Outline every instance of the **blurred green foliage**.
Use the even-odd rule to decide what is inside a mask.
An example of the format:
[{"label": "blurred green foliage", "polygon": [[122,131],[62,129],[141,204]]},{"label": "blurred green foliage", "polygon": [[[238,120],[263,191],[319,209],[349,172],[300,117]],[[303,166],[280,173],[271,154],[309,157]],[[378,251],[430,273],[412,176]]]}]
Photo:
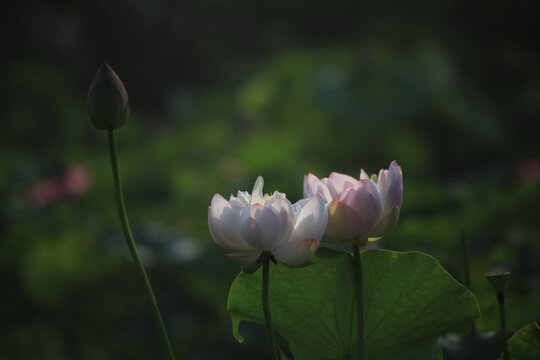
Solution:
[{"label": "blurred green foliage", "polygon": [[[214,244],[207,230],[206,210],[214,193],[226,194],[248,189],[258,174],[264,176],[268,190],[280,189],[294,202],[302,196],[302,176],[310,171],[321,177],[334,170],[357,176],[361,167],[372,174],[396,158],[404,172],[404,202],[398,227],[379,245],[396,251],[419,250],[433,254],[457,279],[462,280],[459,233],[466,230],[471,246],[472,287],[479,300],[483,317],[476,322],[479,331],[498,329],[497,301],[483,275],[496,266],[512,271],[507,307],[509,330],[516,330],[540,317],[540,122],[540,60],[534,35],[540,6],[536,2],[518,1],[510,10],[505,2],[457,2],[448,0],[426,5],[421,2],[357,3],[328,4],[303,1],[219,2],[207,0],[198,2],[100,1],[85,4],[41,2],[11,3],[1,31],[5,51],[0,60],[0,199],[1,358],[11,359],[157,359],[160,349],[142,289],[135,276],[117,221],[105,133],[94,130],[86,113],[85,92],[101,60],[106,58],[123,80],[130,95],[132,117],[116,136],[128,212],[178,357],[193,359],[263,359],[266,348],[255,327],[243,346],[234,341],[226,308],[227,290],[239,269],[222,258],[223,250]],[[88,186],[74,195],[66,195],[67,174],[77,165],[86,169]],[[62,194],[47,202],[38,190],[52,187]]]}]

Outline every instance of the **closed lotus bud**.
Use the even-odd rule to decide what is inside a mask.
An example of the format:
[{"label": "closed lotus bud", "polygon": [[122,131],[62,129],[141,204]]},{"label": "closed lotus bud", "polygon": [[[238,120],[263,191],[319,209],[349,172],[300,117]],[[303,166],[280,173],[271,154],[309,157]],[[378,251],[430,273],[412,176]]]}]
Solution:
[{"label": "closed lotus bud", "polygon": [[129,109],[127,92],[121,80],[111,67],[104,60],[94,77],[90,86],[87,97],[87,103],[90,116],[93,123],[96,128],[101,130],[108,129],[117,129],[123,126],[129,117]]}]

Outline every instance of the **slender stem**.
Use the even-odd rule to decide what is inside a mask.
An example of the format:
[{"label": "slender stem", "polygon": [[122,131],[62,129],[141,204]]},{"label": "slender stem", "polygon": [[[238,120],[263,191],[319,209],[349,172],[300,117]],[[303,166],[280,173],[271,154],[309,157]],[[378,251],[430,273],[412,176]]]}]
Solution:
[{"label": "slender stem", "polygon": [[264,315],[270,344],[271,352],[271,356],[272,360],[277,360],[277,357],[275,347],[275,343],[271,319],[268,295],[269,295],[269,280],[270,260],[270,256],[264,256],[262,260],[263,262],[263,267],[262,290],[262,298]]},{"label": "slender stem", "polygon": [[159,332],[161,340],[170,360],[174,360],[174,355],[172,349],[160,312],[159,308],[148,277],[140,258],[132,235],[128,220],[124,202],[122,185],[118,167],[117,155],[114,138],[114,134],[112,129],[108,129],[108,138],[109,142],[111,163],[115,186],[117,208],[125,239],[132,257],[134,261],[137,272],[144,285],[146,293],[150,301],[154,320]]},{"label": "slender stem", "polygon": [[463,267],[465,280],[465,284],[468,289],[471,290],[470,276],[469,259],[469,252],[468,243],[465,234],[465,232],[462,232],[461,235],[463,262]]},{"label": "slender stem", "polygon": [[362,274],[360,253],[358,245],[353,244],[353,263],[354,269],[355,289],[356,293],[355,293],[357,308],[357,320],[358,336],[357,340],[358,352],[357,359],[362,360],[364,359],[364,328],[363,295],[363,283]]},{"label": "slender stem", "polygon": [[[461,235],[462,250],[463,262],[463,268],[465,284],[469,291],[472,291],[470,277],[470,267],[469,252],[470,252],[467,239],[464,232],[462,232]],[[471,333],[476,333],[475,320],[473,319],[471,323]]]},{"label": "slender stem", "polygon": [[509,355],[507,339],[506,323],[505,306],[505,297],[504,293],[498,293],[497,296],[499,307],[500,318],[502,337],[502,342],[503,360],[509,360]]}]

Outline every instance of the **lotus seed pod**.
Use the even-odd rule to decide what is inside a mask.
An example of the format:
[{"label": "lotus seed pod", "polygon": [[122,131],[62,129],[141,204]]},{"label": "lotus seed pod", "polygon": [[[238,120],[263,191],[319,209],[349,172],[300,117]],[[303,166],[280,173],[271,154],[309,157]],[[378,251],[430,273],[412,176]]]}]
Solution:
[{"label": "lotus seed pod", "polygon": [[493,288],[497,293],[498,294],[502,294],[505,292],[508,282],[508,280],[511,274],[510,272],[498,272],[494,273],[491,273],[486,275],[486,279],[489,281]]}]

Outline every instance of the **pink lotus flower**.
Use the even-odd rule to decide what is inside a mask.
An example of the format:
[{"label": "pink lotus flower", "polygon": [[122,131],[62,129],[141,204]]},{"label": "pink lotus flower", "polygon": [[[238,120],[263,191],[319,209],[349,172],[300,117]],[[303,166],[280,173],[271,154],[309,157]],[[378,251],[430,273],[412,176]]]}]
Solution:
[{"label": "pink lotus flower", "polygon": [[208,211],[208,217],[210,232],[216,243],[224,248],[236,252],[225,256],[243,266],[244,271],[254,271],[258,266],[257,261],[263,252],[267,251],[287,266],[298,267],[309,264],[309,259],[319,247],[319,242],[325,231],[328,216],[322,196],[315,196],[310,199],[303,199],[293,205],[286,199],[284,195],[276,191],[271,196],[263,195],[263,177],[258,177],[251,194],[239,190],[237,197],[231,195],[229,201],[225,200],[221,195],[215,193]]},{"label": "pink lotus flower", "polygon": [[364,245],[367,240],[377,240],[381,237],[387,235],[394,228],[397,223],[402,202],[403,187],[402,182],[402,169],[394,160],[390,165],[388,170],[381,169],[378,176],[374,175],[370,178],[363,169],[358,180],[350,176],[334,172],[327,178],[320,179],[310,173],[304,177],[304,197],[310,198],[318,194],[323,196],[329,209],[328,223],[326,231],[330,241],[341,242],[353,240],[359,245]]}]

